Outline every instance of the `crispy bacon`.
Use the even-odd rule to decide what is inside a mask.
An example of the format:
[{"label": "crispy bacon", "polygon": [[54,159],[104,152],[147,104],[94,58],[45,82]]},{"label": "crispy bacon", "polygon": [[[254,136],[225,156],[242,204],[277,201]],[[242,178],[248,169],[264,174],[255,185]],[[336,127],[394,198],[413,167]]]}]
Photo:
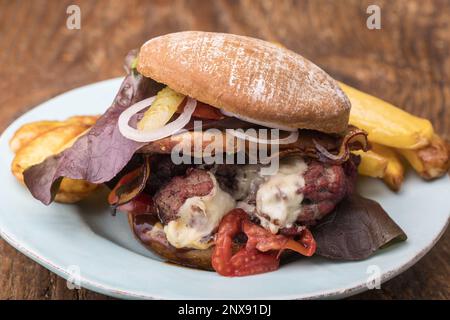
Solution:
[{"label": "crispy bacon", "polygon": [[368,151],[369,147],[370,147],[367,138],[367,133],[364,131],[352,126],[350,126],[345,136],[341,139],[340,145],[336,154],[330,152],[317,141],[315,139],[313,140],[315,147],[319,153],[319,158],[322,162],[326,162],[343,163],[349,159],[351,150],[359,150]]},{"label": "crispy bacon", "polygon": [[269,272],[277,269],[279,265],[279,261],[275,254],[265,254],[260,252],[255,248],[243,246],[236,254],[232,255],[232,249],[233,239],[242,229],[242,222],[248,219],[247,214],[241,209],[234,209],[223,218],[220,224],[216,239],[215,247],[212,254],[212,267],[220,274],[226,276],[241,276]]},{"label": "crispy bacon", "polygon": [[367,138],[367,133],[364,131],[353,126],[349,126],[347,132],[341,136],[332,135],[310,130],[300,130],[299,138],[295,143],[286,145],[280,145],[280,150],[277,156],[284,156],[292,154],[309,157],[320,161],[324,163],[333,164],[341,164],[345,162],[349,159],[352,150],[362,150],[367,151],[370,147]]},{"label": "crispy bacon", "polygon": [[307,229],[303,230],[300,235],[300,239],[297,241],[292,238],[287,237],[283,235],[274,235],[269,231],[245,219],[242,224],[242,228],[248,239],[246,246],[248,247],[255,248],[262,252],[266,252],[272,250],[278,250],[282,251],[286,249],[289,249],[306,256],[312,256],[317,248],[311,232]]},{"label": "crispy bacon", "polygon": [[[278,269],[280,260],[279,257],[283,250],[288,249],[295,251],[303,255],[308,256],[313,255],[316,249],[316,245],[311,233],[306,229],[302,231],[299,242],[283,235],[274,235],[269,231],[251,222],[247,214],[241,209],[234,209],[227,214],[220,223],[212,256],[212,267],[220,274],[226,276],[242,276],[268,272]],[[232,249],[233,239],[239,232],[244,232],[247,237],[247,241],[245,245],[240,248],[238,252],[233,255]]]}]

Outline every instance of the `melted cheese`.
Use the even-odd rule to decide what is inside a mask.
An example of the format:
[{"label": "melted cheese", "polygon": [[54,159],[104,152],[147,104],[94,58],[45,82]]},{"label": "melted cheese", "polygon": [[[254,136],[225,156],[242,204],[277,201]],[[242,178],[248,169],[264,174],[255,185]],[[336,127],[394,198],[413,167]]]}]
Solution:
[{"label": "melted cheese", "polygon": [[256,195],[256,215],[260,218],[262,226],[275,234],[280,228],[291,227],[301,212],[301,203],[303,200],[303,195],[299,190],[304,187],[305,183],[303,175],[307,168],[306,164],[302,158],[297,157],[284,160],[280,165],[277,174],[267,177],[265,182],[259,188]]},{"label": "melted cheese", "polygon": [[215,176],[209,173],[214,185],[210,193],[205,196],[199,196],[188,198],[180,208],[178,214],[179,218],[170,222],[164,228],[167,239],[171,245],[177,248],[184,248],[205,249],[209,247],[214,243],[207,238],[218,226],[223,216],[235,207],[235,200],[227,193],[222,190],[218,185]]}]

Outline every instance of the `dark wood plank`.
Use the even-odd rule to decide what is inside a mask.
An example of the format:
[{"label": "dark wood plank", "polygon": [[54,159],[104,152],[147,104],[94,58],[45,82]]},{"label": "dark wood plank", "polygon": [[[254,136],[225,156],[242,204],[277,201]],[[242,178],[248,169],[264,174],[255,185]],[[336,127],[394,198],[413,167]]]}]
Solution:
[{"label": "dark wood plank", "polygon": [[[228,32],[250,35],[281,43],[311,59],[335,77],[400,106],[413,113],[431,119],[438,133],[450,138],[450,28],[449,23],[450,3],[444,0],[412,1],[375,1],[382,7],[382,29],[378,31],[365,28],[366,7],[374,2],[353,0],[337,1],[316,0],[312,1],[244,1],[204,1],[200,0],[172,1],[76,1],[82,9],[82,30],[67,30],[65,8],[74,1],[54,1],[48,0],[20,1],[0,0],[0,79],[1,131],[11,122],[33,106],[69,89],[122,74],[122,60],[125,53],[153,36],[175,31],[191,29]],[[0,239],[0,299],[104,299],[104,296],[85,290],[67,290],[65,281],[27,258]],[[450,238],[448,230],[435,248],[424,258],[409,270],[382,286],[382,290],[373,290],[354,297],[363,299],[450,298]]]}]

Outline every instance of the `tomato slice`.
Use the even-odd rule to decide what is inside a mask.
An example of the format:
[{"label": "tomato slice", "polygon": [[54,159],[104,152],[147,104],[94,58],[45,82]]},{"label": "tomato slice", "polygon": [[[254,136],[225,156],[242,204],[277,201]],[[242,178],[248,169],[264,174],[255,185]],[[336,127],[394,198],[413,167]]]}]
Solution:
[{"label": "tomato slice", "polygon": [[118,210],[124,212],[134,214],[134,215],[151,214],[155,213],[154,204],[152,198],[148,195],[144,193],[141,193],[136,197],[132,200],[124,204],[117,207]]},{"label": "tomato slice", "polygon": [[[220,120],[225,118],[226,116],[220,112],[220,110],[208,104],[202,103],[204,102],[197,101],[197,105],[192,115],[194,117],[211,120]],[[181,113],[182,112],[184,107],[184,103],[181,103],[179,109],[178,107],[177,113]]]},{"label": "tomato slice", "polygon": [[248,236],[247,246],[251,243],[257,250],[264,252],[271,250],[282,250],[289,249],[305,256],[311,256],[315,253],[316,247],[316,243],[311,233],[308,229],[304,229],[300,235],[300,239],[297,241],[292,238],[287,237],[283,235],[274,235],[269,231],[249,221],[243,221],[243,232]]},{"label": "tomato slice", "polygon": [[[216,237],[215,245],[212,256],[212,267],[220,274],[226,276],[244,276],[273,271],[279,268],[279,257],[281,252],[286,249],[292,250],[306,256],[311,256],[316,251],[316,244],[309,230],[305,229],[300,236],[299,242],[282,235],[275,235],[262,227],[251,222],[243,209],[234,209],[227,214],[221,221]],[[247,242],[238,252],[233,255],[232,249],[233,239],[239,232],[244,232],[247,237]]]}]

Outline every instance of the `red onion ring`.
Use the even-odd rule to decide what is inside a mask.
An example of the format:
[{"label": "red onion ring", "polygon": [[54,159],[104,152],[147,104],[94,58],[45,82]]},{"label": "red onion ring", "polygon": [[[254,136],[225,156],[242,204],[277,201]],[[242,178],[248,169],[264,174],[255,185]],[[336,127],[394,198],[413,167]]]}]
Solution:
[{"label": "red onion ring", "polygon": [[177,119],[167,124],[162,128],[148,132],[144,132],[131,127],[129,124],[130,119],[138,112],[148,107],[154,100],[157,96],[154,96],[140,101],[126,109],[120,116],[118,122],[119,130],[125,138],[139,142],[149,142],[161,139],[173,135],[179,131],[189,122],[198,102],[194,99],[187,97],[187,101],[182,113],[178,117]]}]

